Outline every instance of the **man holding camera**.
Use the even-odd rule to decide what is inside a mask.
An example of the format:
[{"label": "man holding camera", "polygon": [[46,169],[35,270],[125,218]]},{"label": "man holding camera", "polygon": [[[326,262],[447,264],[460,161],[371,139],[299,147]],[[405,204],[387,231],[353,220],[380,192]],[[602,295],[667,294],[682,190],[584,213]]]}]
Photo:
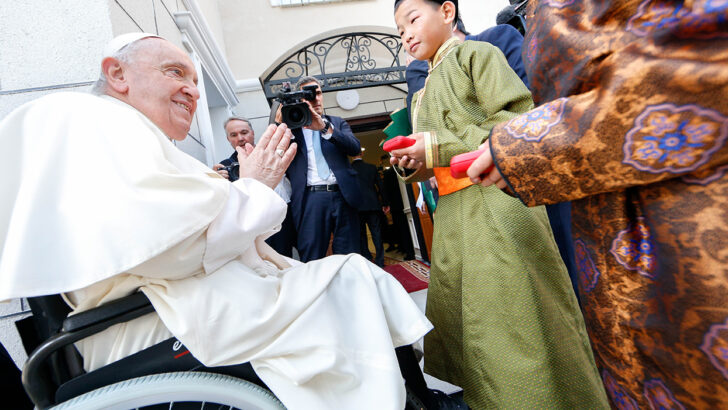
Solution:
[{"label": "man holding camera", "polygon": [[[255,133],[249,120],[243,117],[236,116],[232,116],[225,121],[224,126],[226,137],[234,150],[233,154],[228,158],[213,166],[214,170],[223,177],[233,182],[239,179],[239,167],[237,147],[245,149],[247,144],[254,148],[255,144]],[[295,232],[290,207],[288,207],[286,215],[279,231],[267,239],[266,243],[283,256],[291,257],[295,241]],[[280,183],[273,190],[288,204],[290,203],[291,193],[291,185],[289,180],[284,176]]]},{"label": "man holding camera", "polygon": [[239,177],[238,154],[235,147],[240,147],[244,149],[246,144],[250,144],[251,146],[255,146],[255,134],[249,121],[242,117],[233,116],[227,119],[224,124],[226,136],[234,151],[230,157],[213,166],[213,169],[219,174],[232,182],[236,181]]},{"label": "man holding camera", "polygon": [[[348,156],[358,155],[361,150],[360,142],[353,134],[348,124],[340,117],[324,115],[323,98],[320,82],[314,77],[305,76],[300,79],[295,88],[300,91],[305,86],[316,85],[316,92],[314,101],[306,101],[310,108],[311,120],[310,125],[291,130],[298,145],[297,152],[286,173],[292,184],[291,209],[297,233],[297,247],[302,262],[323,258],[326,254],[331,234],[333,233],[332,249],[334,254],[358,253],[360,249],[359,240],[359,222],[357,205],[362,201],[356,174],[348,160]],[[277,122],[285,122],[281,115],[276,115]]]},{"label": "man holding camera", "polygon": [[[207,368],[250,362],[256,373],[289,409],[404,408],[406,397],[403,372],[409,386],[422,392],[419,397],[430,397],[410,345],[433,327],[395,278],[358,255],[334,256],[306,264],[282,257],[262,242],[284,218],[286,204],[272,191],[297,151],[286,125],[268,126],[255,147],[238,148],[241,178],[231,184],[196,159],[178,150],[170,140],[182,141],[189,133],[200,95],[195,64],[182,49],[152,33],[127,33],[112,40],[104,50],[94,94],[61,92],[43,96],[14,110],[0,122],[0,173],[6,178],[0,186],[0,300],[62,293],[75,314],[141,290],[150,300],[156,312],[112,327],[76,343],[88,372],[174,336]],[[87,172],[106,166],[108,173]]]}]

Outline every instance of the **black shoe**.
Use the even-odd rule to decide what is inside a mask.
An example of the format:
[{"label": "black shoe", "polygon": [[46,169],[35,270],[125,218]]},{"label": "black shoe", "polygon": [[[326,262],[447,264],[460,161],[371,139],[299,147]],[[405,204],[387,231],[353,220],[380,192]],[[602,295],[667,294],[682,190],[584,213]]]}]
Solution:
[{"label": "black shoe", "polygon": [[443,410],[469,410],[469,407],[460,399],[452,397],[441,391],[431,389],[432,396],[437,405],[436,409]]}]

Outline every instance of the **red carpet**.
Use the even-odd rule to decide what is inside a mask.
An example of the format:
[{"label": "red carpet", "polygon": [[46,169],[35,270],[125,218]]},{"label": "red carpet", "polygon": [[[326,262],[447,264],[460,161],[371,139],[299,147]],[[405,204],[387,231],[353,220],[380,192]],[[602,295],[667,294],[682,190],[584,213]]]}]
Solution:
[{"label": "red carpet", "polygon": [[428,287],[430,266],[422,262],[415,260],[409,260],[386,266],[383,269],[392,275],[401,283],[408,293],[419,291]]}]

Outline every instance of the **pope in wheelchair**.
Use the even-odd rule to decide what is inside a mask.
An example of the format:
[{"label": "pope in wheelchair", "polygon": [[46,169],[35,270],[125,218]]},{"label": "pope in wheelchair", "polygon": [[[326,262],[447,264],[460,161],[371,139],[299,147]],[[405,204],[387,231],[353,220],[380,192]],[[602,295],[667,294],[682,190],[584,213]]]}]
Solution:
[{"label": "pope in wheelchair", "polygon": [[[297,150],[285,125],[268,127],[255,148],[239,149],[241,179],[232,184],[175,146],[189,134],[199,96],[195,64],[185,52],[166,40],[152,34],[136,33],[119,36],[107,45],[94,93],[53,93],[17,108],[0,123],[0,166],[4,181],[0,189],[0,300],[61,294],[71,311],[61,333],[97,326],[87,314],[135,293],[132,310],[151,302],[153,313],[128,315],[129,308],[121,308],[96,334],[74,342],[83,359],[83,371],[92,372],[168,340],[163,351],[198,361],[206,367],[224,368],[249,362],[256,374],[286,407],[296,409],[404,408],[407,394],[401,365],[404,355],[411,368],[414,355],[393,349],[416,342],[432,327],[398,282],[376,266],[356,255],[337,255],[304,264],[278,255],[263,242],[281,226],[287,206],[273,190]],[[408,388],[422,391],[421,373],[406,381]],[[182,391],[191,388],[177,380]]]}]

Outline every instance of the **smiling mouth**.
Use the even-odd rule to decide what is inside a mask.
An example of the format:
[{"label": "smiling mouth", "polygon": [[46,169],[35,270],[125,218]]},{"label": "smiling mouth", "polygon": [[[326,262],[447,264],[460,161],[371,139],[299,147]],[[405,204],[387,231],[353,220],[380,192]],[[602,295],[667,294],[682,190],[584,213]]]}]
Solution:
[{"label": "smiling mouth", "polygon": [[175,102],[175,104],[181,107],[187,111],[189,114],[191,111],[191,107],[185,104],[177,102]]}]

